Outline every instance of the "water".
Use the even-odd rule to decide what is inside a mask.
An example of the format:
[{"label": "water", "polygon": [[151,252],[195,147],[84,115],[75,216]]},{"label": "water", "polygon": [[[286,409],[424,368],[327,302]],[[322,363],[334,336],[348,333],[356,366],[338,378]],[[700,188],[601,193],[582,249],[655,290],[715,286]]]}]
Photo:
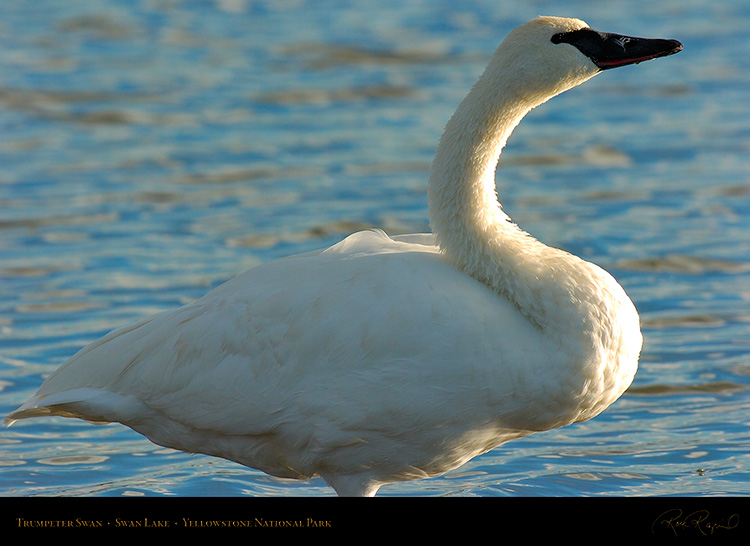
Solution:
[{"label": "water", "polygon": [[[442,127],[508,30],[540,13],[581,17],[601,30],[681,39],[686,50],[674,57],[609,72],[533,111],[511,138],[498,179],[501,201],[517,222],[550,245],[563,247],[607,268],[622,282],[640,310],[646,342],[639,372],[631,389],[605,413],[589,422],[532,436],[492,451],[442,478],[383,487],[381,495],[468,496],[713,496],[750,494],[750,193],[748,93],[750,86],[750,5],[745,1],[584,2],[470,0],[462,2],[384,1],[227,0],[211,2],[7,0],[0,10],[0,412],[4,415],[22,403],[55,368],[80,347],[127,321],[190,301],[235,274],[261,262],[325,246],[362,227],[379,226],[393,233],[427,230],[425,178]],[[98,427],[74,420],[52,419],[20,423],[0,434],[0,496],[272,496],[333,494],[320,480],[289,483],[225,461],[162,449],[122,426]]]}]

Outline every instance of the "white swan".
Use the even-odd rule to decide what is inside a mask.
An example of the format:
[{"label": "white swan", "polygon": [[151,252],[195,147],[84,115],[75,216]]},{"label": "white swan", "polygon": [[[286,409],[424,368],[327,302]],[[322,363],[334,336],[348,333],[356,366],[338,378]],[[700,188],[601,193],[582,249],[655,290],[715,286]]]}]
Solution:
[{"label": "white swan", "polygon": [[513,129],[530,109],[606,69],[676,53],[683,47],[677,41],[630,38],[594,32],[581,20],[541,17],[517,28],[502,42],[484,73],[448,123],[435,158],[429,184],[429,210],[433,233],[390,238],[378,230],[356,233],[328,249],[271,262],[240,275],[191,304],[113,332],[85,348],[47,379],[34,398],[7,417],[6,421],[52,414],[127,425],[160,445],[227,458],[277,476],[295,478],[322,476],[339,495],[373,496],[383,483],[438,476],[511,439],[594,417],[624,393],[634,377],[642,341],[637,312],[621,287],[602,269],[562,251],[545,246],[511,223],[496,201],[494,173],[500,152]]}]

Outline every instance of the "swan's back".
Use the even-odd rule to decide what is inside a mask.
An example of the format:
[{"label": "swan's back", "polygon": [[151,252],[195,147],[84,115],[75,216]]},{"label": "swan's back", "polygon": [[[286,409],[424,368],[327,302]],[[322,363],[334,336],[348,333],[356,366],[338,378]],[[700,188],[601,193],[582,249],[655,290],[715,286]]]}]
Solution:
[{"label": "swan's back", "polygon": [[[567,375],[555,347],[513,307],[502,300],[486,305],[494,296],[487,287],[454,269],[429,242],[430,236],[410,237],[418,243],[392,240],[379,231],[359,232],[326,251],[296,256],[260,266],[228,282],[192,304],[113,332],[80,352],[46,381],[36,398],[10,417],[14,419],[46,414],[73,416],[97,422],[122,422],[147,436],[155,443],[229,458],[278,476],[305,477],[321,474],[334,482],[338,467],[348,474],[374,474],[380,482],[439,474],[511,438],[576,420],[577,406],[564,408],[556,401],[563,386],[580,381]],[[528,418],[528,407],[535,406],[536,420]]]}]

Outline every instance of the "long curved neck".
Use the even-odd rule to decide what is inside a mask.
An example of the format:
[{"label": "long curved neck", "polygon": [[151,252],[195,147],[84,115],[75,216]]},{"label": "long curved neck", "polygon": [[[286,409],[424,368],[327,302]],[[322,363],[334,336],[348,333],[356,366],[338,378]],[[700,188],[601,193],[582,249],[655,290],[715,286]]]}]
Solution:
[{"label": "long curved neck", "polygon": [[[512,131],[529,111],[559,93],[590,78],[596,72],[588,71],[555,81],[533,63],[518,63],[513,54],[503,50],[495,58],[446,126],[431,171],[428,194],[431,227],[442,253],[457,267],[514,305],[529,322],[540,329],[555,348],[549,357],[569,365],[570,374],[581,376],[582,395],[590,406],[575,419],[592,417],[612,401],[612,385],[627,386],[632,379],[642,341],[637,312],[624,291],[610,275],[598,267],[563,251],[546,246],[512,223],[499,204],[495,188],[495,171],[503,148]],[[524,70],[533,70],[534,80],[524,77]],[[524,86],[533,80],[537,86]],[[594,375],[583,376],[592,369]]]},{"label": "long curved neck", "polygon": [[497,199],[495,184],[495,173],[501,151],[511,133],[526,114],[548,97],[529,97],[515,89],[512,83],[489,86],[486,73],[477,83],[458,108],[446,127],[433,163],[428,190],[431,229],[436,236],[440,248],[457,267],[511,300],[535,322],[542,320],[541,310],[536,310],[533,295],[523,282],[536,262],[530,258],[546,247],[516,226],[503,211]]},{"label": "long curved neck", "polygon": [[532,106],[498,93],[498,97],[488,97],[480,80],[460,105],[446,127],[433,163],[428,191],[431,225],[440,242],[441,247],[460,262],[471,259],[465,244],[473,241],[476,230],[484,231],[508,220],[497,199],[495,187],[495,172],[501,151],[511,133]]},{"label": "long curved neck", "polygon": [[[459,268],[515,304],[527,318],[541,328],[554,328],[559,319],[559,305],[570,305],[570,288],[565,278],[577,278],[584,284],[586,277],[599,275],[597,268],[562,251],[548,247],[517,227],[503,211],[497,199],[495,184],[495,173],[501,151],[513,130],[529,111],[555,94],[535,95],[525,92],[514,78],[504,80],[484,74],[461,104],[447,125],[433,162],[428,191],[431,228],[443,253]],[[585,269],[587,274],[581,275],[580,269]]]}]

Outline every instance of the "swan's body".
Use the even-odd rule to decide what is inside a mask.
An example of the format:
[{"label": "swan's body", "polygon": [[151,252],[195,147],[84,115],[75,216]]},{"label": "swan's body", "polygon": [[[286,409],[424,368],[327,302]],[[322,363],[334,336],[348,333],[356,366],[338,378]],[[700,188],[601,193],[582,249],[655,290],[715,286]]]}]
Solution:
[{"label": "swan's body", "polygon": [[500,46],[488,68],[449,122],[434,162],[429,186],[430,216],[433,233],[390,238],[380,231],[359,232],[328,249],[267,263],[233,279],[192,304],[113,332],[80,352],[46,381],[35,397],[7,419],[59,414],[99,422],[121,422],[161,445],[223,457],[286,478],[323,477],[341,495],[373,495],[383,483],[439,475],[508,440],[593,417],[617,399],[633,381],[642,340],[637,312],[622,288],[605,271],[570,254],[543,245],[511,223],[496,201],[494,175],[500,152],[512,130],[531,108],[597,74],[605,63],[625,64],[676,52],[679,44],[637,58],[624,52],[599,61],[587,51],[592,37],[583,21],[542,17],[516,29]]}]

